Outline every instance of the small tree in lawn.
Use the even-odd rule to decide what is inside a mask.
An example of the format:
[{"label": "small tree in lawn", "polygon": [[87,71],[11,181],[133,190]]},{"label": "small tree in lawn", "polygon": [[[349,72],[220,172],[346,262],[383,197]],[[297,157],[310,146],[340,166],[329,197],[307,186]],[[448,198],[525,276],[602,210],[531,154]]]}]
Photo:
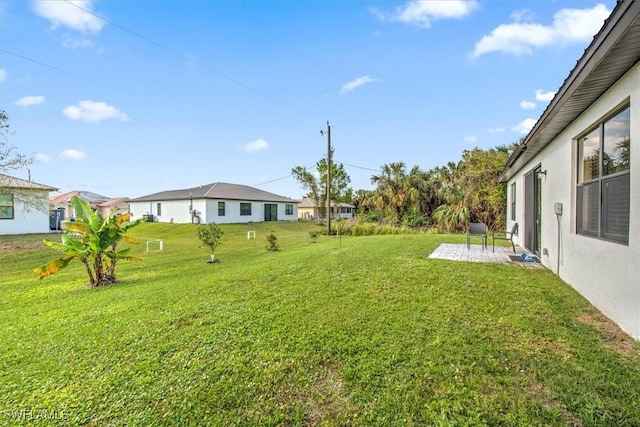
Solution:
[{"label": "small tree in lawn", "polygon": [[277,237],[275,234],[274,230],[271,230],[270,235],[269,233],[266,237],[267,241],[267,250],[272,251],[278,251],[279,249],[277,242]]},{"label": "small tree in lawn", "polygon": [[209,223],[209,224],[200,226],[198,229],[198,236],[203,245],[210,248],[211,252],[210,259],[209,263],[215,263],[220,261],[215,258],[215,251],[221,244],[222,237],[224,233],[220,226],[219,226],[214,223]]}]

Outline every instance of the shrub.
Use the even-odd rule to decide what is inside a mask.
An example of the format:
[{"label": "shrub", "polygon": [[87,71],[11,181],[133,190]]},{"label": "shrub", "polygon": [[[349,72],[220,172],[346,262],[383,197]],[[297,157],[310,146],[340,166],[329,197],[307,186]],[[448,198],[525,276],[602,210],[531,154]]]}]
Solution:
[{"label": "shrub", "polygon": [[403,217],[402,224],[407,227],[412,228],[426,227],[431,225],[432,222],[429,216],[416,211],[409,212]]},{"label": "shrub", "polygon": [[272,231],[266,236],[267,242],[267,250],[272,251],[278,251],[279,247],[277,243],[277,237],[275,234],[274,230],[270,230]]},{"label": "shrub", "polygon": [[404,227],[399,227],[388,225],[383,225],[367,222],[359,222],[350,228],[350,234],[354,236],[386,235],[393,234],[413,234],[418,233],[418,230],[413,229],[403,226]]}]

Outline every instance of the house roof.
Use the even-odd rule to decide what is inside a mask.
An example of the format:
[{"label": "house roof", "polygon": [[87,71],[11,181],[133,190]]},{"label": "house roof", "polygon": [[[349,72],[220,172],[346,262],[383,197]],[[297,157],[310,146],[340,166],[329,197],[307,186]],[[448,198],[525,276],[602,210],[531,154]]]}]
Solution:
[{"label": "house roof", "polygon": [[2,174],[0,174],[0,188],[25,189],[30,189],[48,191],[55,191],[59,189],[47,185],[41,184]]},{"label": "house roof", "polygon": [[617,4],[599,32],[595,36],[533,128],[508,159],[506,166],[499,178],[499,182],[506,182],[512,177],[544,148],[549,144],[572,122],[577,118],[594,102],[611,87],[640,60],[640,1],[626,0],[618,0]]},{"label": "house roof", "polygon": [[129,199],[125,197],[119,197],[115,198],[112,198],[103,202],[100,203],[96,206],[103,207],[109,207],[117,205],[124,202],[127,202]]},{"label": "house roof", "polygon": [[50,198],[50,202],[53,203],[68,202],[75,196],[77,196],[88,202],[91,205],[98,205],[111,199],[109,197],[98,194],[92,192],[84,191],[78,191],[76,190],[54,196]]},{"label": "house roof", "polygon": [[190,188],[160,192],[132,199],[129,202],[156,201],[202,199],[246,200],[251,201],[282,202],[296,203],[296,200],[244,185],[217,182],[215,183]]},{"label": "house roof", "polygon": [[[299,208],[316,208],[317,206],[316,202],[311,198],[305,197],[299,203]],[[349,207],[353,208],[356,206],[346,203],[338,203],[337,206],[340,207]],[[335,207],[336,206],[335,202],[332,202],[330,206]]]}]

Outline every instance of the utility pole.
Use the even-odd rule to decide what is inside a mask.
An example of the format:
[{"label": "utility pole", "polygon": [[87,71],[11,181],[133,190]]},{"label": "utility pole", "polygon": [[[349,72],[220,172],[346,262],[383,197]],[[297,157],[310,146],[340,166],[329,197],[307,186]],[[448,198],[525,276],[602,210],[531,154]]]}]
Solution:
[{"label": "utility pole", "polygon": [[[330,181],[331,175],[331,128],[328,120],[327,123],[327,132],[326,130],[327,138],[327,166],[326,189],[326,198],[327,196],[326,204],[327,226],[327,236],[331,235],[331,185]],[[324,131],[320,130],[321,135],[324,135]]]}]

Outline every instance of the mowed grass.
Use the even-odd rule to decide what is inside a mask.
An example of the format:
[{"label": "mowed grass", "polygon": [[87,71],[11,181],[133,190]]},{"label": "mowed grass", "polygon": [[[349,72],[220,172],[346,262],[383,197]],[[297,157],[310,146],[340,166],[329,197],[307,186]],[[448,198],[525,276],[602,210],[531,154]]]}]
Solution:
[{"label": "mowed grass", "polygon": [[[640,348],[551,272],[514,266],[431,260],[426,257],[440,242],[464,242],[464,236],[419,234],[337,238],[322,236],[313,244],[308,231],[322,229],[314,223],[282,223],[223,225],[224,240],[217,254],[220,264],[207,264],[209,249],[199,247],[195,225],[145,224],[131,231],[142,243],[133,248],[143,261],[119,264],[119,285],[91,291],[80,263],[38,282],[32,269],[55,257],[57,253],[37,243],[43,236],[0,237],[0,425],[30,424],[28,417],[47,411],[57,416],[56,425],[200,426],[293,425],[525,426],[536,425],[567,426],[640,425]],[[266,251],[266,234],[274,229],[281,251]],[[146,240],[164,238],[164,252],[154,243],[146,254]],[[256,230],[256,239],[246,239],[248,230]]]}]

